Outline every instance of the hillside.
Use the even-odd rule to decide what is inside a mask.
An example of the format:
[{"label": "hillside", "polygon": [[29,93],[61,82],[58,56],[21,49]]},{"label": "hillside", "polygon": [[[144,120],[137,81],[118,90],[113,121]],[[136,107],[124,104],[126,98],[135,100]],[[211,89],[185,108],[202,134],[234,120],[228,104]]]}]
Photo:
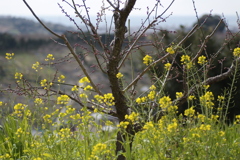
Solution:
[{"label": "hillside", "polygon": [[[49,32],[44,29],[39,23],[29,19],[21,18],[6,16],[0,16],[0,33],[8,33],[14,35],[39,35],[37,34],[45,35],[49,35]],[[55,24],[46,22],[45,24],[55,32],[58,33],[62,33],[68,30],[75,30],[71,27],[67,27],[63,25],[59,24]]]}]

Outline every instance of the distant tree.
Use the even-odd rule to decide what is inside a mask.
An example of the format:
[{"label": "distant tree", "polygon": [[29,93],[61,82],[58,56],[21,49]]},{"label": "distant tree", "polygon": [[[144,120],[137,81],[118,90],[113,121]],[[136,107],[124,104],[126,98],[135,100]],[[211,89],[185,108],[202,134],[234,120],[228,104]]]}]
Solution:
[{"label": "distant tree", "polygon": [[[204,14],[206,15],[201,16],[198,21],[197,23],[200,25],[201,23],[202,28],[205,30],[213,30],[215,27],[219,22],[222,19],[221,16],[217,15],[213,15],[215,16]],[[216,32],[224,32],[225,28],[225,24],[223,23],[222,22],[216,30]]]}]

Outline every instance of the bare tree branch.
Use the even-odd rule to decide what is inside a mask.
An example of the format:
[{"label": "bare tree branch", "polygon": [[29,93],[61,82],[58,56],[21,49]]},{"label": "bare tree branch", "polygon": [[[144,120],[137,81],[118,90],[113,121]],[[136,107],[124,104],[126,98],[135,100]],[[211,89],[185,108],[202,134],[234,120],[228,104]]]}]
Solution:
[{"label": "bare tree branch", "polygon": [[59,38],[61,38],[61,36],[54,32],[45,25],[34,12],[31,7],[30,7],[26,1],[27,0],[23,0],[23,1],[28,8],[34,16],[42,26],[52,34]]}]

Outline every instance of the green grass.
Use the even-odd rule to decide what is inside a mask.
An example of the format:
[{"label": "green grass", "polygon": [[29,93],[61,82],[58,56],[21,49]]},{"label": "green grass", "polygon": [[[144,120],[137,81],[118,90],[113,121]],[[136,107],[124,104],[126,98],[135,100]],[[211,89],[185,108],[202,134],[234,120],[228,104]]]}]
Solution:
[{"label": "green grass", "polygon": [[[32,112],[26,107],[16,110],[16,105],[12,114],[5,117],[2,123],[2,128],[0,132],[0,159],[7,159],[82,159],[102,159],[111,160],[116,158],[115,151],[115,143],[116,133],[120,128],[111,132],[102,131],[100,125],[96,123],[90,115],[90,112],[85,109],[82,110],[82,114],[71,113],[62,117],[59,124],[43,119],[43,124],[38,134],[32,135],[33,129],[37,129],[33,121],[40,120],[34,118],[34,112]],[[237,118],[235,123],[231,125],[227,125],[222,123],[211,115],[207,117],[200,114],[190,114],[185,117],[176,117],[174,110],[171,114],[166,115],[155,123],[150,121],[145,124],[142,131],[136,133],[133,143],[132,152],[128,149],[125,155],[128,159],[178,159],[237,159],[240,155],[239,144],[240,146],[240,138],[239,136],[240,128],[238,123],[240,119]],[[75,124],[77,127],[77,132],[71,132],[68,126]],[[126,148],[129,148],[129,142],[127,140],[124,144]],[[53,119],[54,112],[49,119]],[[61,125],[66,127],[61,128]]]}]

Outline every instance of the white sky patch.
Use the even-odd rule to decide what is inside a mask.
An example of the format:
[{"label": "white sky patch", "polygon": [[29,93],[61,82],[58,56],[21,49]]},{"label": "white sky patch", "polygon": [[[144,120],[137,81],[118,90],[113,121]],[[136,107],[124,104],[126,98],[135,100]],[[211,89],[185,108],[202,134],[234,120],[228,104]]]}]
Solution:
[{"label": "white sky patch", "polygon": [[[240,15],[240,0],[195,0],[196,7],[198,12],[199,16],[210,13],[211,9],[213,14],[226,15],[236,15],[237,11]],[[68,7],[65,6],[67,5],[61,1],[63,0],[26,0],[36,13],[40,16],[58,16],[63,15],[57,3],[63,4],[69,13],[73,11]],[[31,14],[25,5],[23,1],[19,0],[0,0],[0,15],[21,16],[30,16]],[[195,15],[193,4],[192,0],[175,0],[174,5],[168,10],[167,14],[173,13],[173,15],[180,16],[184,16]],[[136,4],[136,8],[141,8],[141,10],[136,10],[131,14],[136,15],[146,15],[147,7],[152,8],[157,0],[137,0]],[[96,14],[101,8],[102,4],[102,0],[86,0],[86,4],[91,8],[91,14]],[[159,0],[164,7],[165,8],[159,8],[160,13],[166,8],[171,1],[169,0]],[[77,0],[76,2],[81,2],[81,0]],[[106,6],[107,4],[106,0],[105,2]],[[68,1],[71,2],[71,0]]]}]

